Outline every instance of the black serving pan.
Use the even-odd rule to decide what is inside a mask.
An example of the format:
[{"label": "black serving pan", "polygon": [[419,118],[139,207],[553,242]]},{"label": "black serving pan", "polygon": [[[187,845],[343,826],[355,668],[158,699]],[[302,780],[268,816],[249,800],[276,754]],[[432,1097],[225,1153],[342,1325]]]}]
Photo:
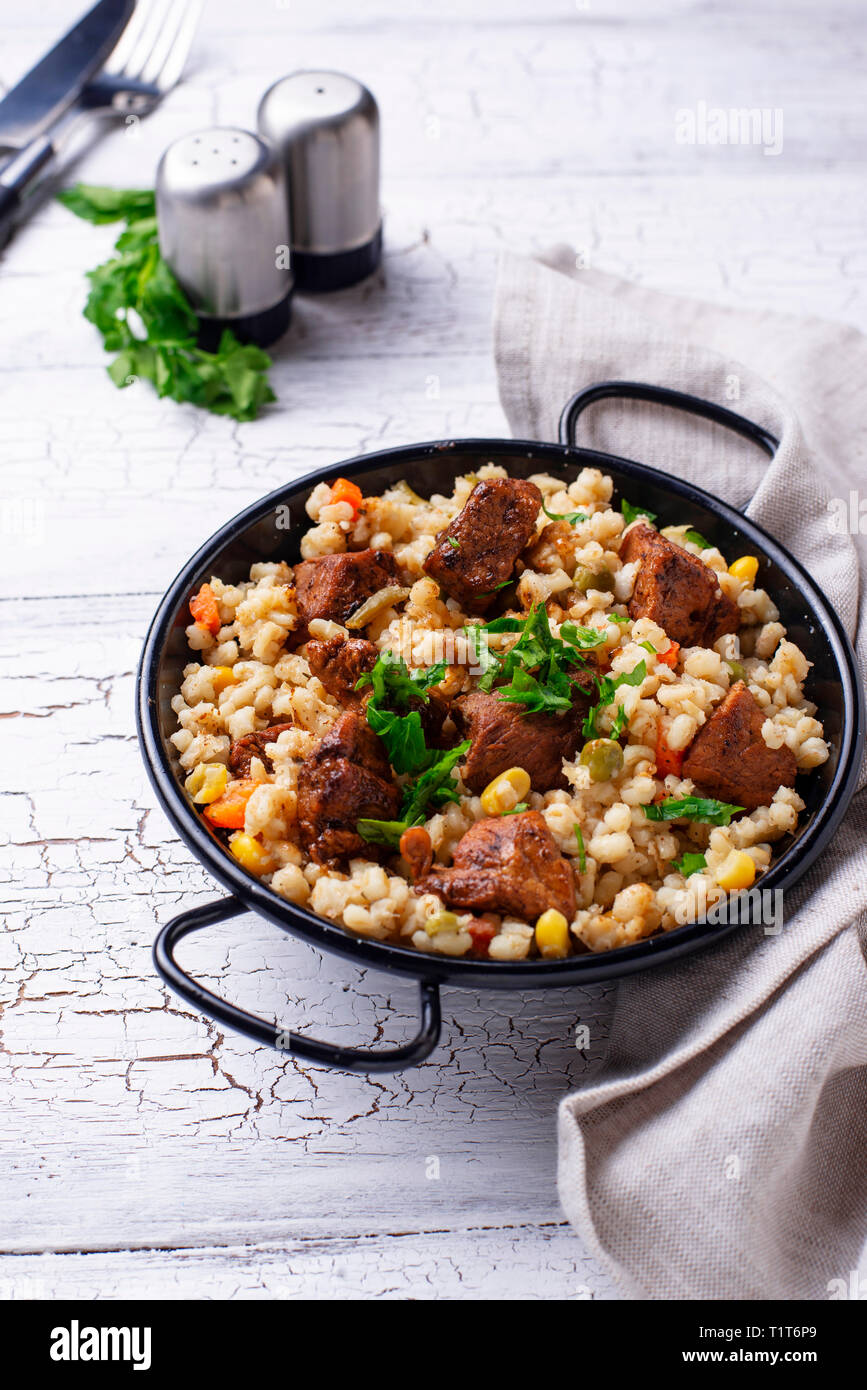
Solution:
[{"label": "black serving pan", "polygon": [[[177,725],[170,704],[190,655],[184,637],[190,596],[214,573],[232,583],[246,577],[253,561],[298,558],[300,537],[308,523],[303,505],[316,484],[343,476],[357,479],[367,494],[376,494],[403,478],[421,495],[449,490],[453,478],[492,460],[520,478],[543,471],[570,482],[586,464],[611,474],[619,494],[658,513],[659,525],[690,524],[729,554],[754,553],[761,559],[760,578],[779,608],[789,634],[813,664],[807,687],[819,710],[832,751],[828,762],[798,783],[807,805],[795,834],[787,838],[759,886],[768,890],[792,887],[831,839],[855,789],[864,735],[863,695],[851,646],[836,614],[806,571],[777,541],[738,511],[700,489],[636,462],[574,445],[574,430],[581,411],[594,401],[613,395],[676,407],[732,428],[773,455],[778,441],[764,429],[721,407],[665,388],[613,381],[574,396],[562,413],[559,444],[503,439],[453,440],[390,449],[351,459],[281,487],[227,523],[193,555],[162,598],[145,642],[137,680],[137,724],[146,767],[160,803],[186,845],[228,891],[228,897],[181,914],[159,931],[154,948],[155,967],[174,991],[205,1014],[257,1040],[307,1060],[365,1072],[390,1071],[418,1063],[436,1047],[440,1031],[439,984],[476,989],[532,989],[584,985],[674,960],[718,940],[734,927],[698,922],[608,953],[578,955],[561,960],[498,962],[423,954],[410,947],[367,939],[285,900],[240,868],[188,802],[170,735]],[[322,950],[419,980],[421,1019],[417,1036],[401,1047],[373,1050],[343,1047],[297,1035],[237,1008],[188,976],[175,961],[174,950],[184,936],[249,909]]]}]

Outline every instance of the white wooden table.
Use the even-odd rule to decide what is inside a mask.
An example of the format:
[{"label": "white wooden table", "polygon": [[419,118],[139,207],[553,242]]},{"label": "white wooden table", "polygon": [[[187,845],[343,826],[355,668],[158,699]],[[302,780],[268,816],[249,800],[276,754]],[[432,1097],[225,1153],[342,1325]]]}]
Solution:
[{"label": "white wooden table", "polygon": [[[363,78],[382,105],[387,249],[382,275],[337,297],[301,300],[272,372],[279,404],[246,426],[157,400],[145,386],[114,390],[95,331],[81,318],[85,270],[103,259],[114,237],[48,205],[0,258],[0,435],[2,439],[4,860],[0,1141],[0,1296],[617,1297],[612,1284],[563,1222],[554,1189],[557,1099],[592,1072],[603,1052],[614,989],[525,996],[446,991],[443,1045],[420,1070],[372,1079],[301,1066],[208,1024],[164,990],[149,961],[155,925],[218,891],[173,835],[143,775],[133,724],[133,680],[141,640],[158,597],[192,549],[228,517],[287,478],[364,450],[442,436],[502,434],[489,327],[497,251],[571,241],[595,265],[674,291],[867,322],[863,86],[856,64],[860,2],[702,5],[498,0],[443,4],[345,0],[209,0],[189,79],[138,131],[111,133],[77,171],[86,181],[151,185],[157,156],[176,135],[209,122],[252,124],[260,92],[294,67],[336,67]],[[185,947],[183,959],[242,1003],[287,1025],[348,1041],[396,1040],[413,1026],[415,987],[323,957],[246,916]],[[786,142],[776,158],[755,147],[684,146],[675,142],[675,112],[699,103],[782,108]],[[1,80],[13,81],[71,20],[75,5],[49,0],[37,7],[6,4]],[[578,1020],[592,1029],[589,1060],[572,1043]]]}]

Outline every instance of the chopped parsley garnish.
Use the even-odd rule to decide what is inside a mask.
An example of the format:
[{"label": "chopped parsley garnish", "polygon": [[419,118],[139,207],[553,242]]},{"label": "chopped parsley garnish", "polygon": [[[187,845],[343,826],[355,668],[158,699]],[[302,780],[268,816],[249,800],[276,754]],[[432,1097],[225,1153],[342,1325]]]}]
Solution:
[{"label": "chopped parsley garnish", "polygon": [[587,867],[586,854],[582,830],[580,825],[577,824],[573,827],[579,850],[579,869],[582,874],[586,872]]},{"label": "chopped parsley garnish", "polygon": [[397,821],[385,821],[363,818],[356,823],[357,831],[367,842],[398,850],[401,836],[410,827],[422,824],[432,812],[449,802],[459,802],[459,794],[451,771],[470,749],[470,741],[466,741],[445,752],[428,749],[428,754],[433,760],[419,778],[406,787],[401,808],[402,819]]},{"label": "chopped parsley garnish", "polygon": [[356,828],[359,835],[367,842],[391,849],[397,850],[402,835],[408,827],[407,821],[388,821],[363,818],[358,820]]},{"label": "chopped parsley garnish", "polygon": [[577,511],[561,514],[550,512],[543,501],[542,508],[545,515],[552,521],[565,521],[570,525],[574,525],[587,520],[587,515],[581,511]]},{"label": "chopped parsley garnish", "polygon": [[[646,662],[642,659],[631,671],[614,677],[607,675],[601,677],[594,676],[599,698],[596,704],[591,707],[583,723],[583,734],[588,739],[594,739],[600,736],[597,725],[597,719],[602,710],[613,702],[617,690],[622,686],[639,686],[647,676]],[[628,717],[624,708],[620,706],[613,722],[610,737],[616,740],[622,732]]]},{"label": "chopped parsley garnish", "polygon": [[700,547],[701,549],[712,548],[712,543],[705,538],[696,530],[690,527],[685,534],[685,539],[690,542]]},{"label": "chopped parsley garnish", "polygon": [[418,668],[410,672],[402,658],[394,656],[389,650],[379,655],[372,670],[361,675],[355,686],[356,691],[363,690],[369,685],[373,686],[373,699],[379,704],[387,703],[398,708],[407,708],[413,700],[421,699],[426,704],[429,699],[428,690],[443,679],[447,669],[447,663],[442,661],[426,668]]},{"label": "chopped parsley garnish", "polygon": [[581,652],[604,643],[604,635],[595,629],[579,628],[570,622],[562,625],[559,638],[552,633],[545,605],[541,602],[533,608],[525,620],[504,616],[481,627],[487,633],[519,633],[518,641],[505,653],[487,651],[482,663],[485,667],[478,687],[487,692],[495,688],[499,697],[508,702],[523,704],[528,714],[568,709],[573,703],[574,682],[569,669],[587,664]]},{"label": "chopped parsley garnish", "polygon": [[529,809],[529,804],[526,802],[519,802],[516,806],[507,811],[500,813],[505,816],[524,813]]},{"label": "chopped parsley garnish", "polygon": [[459,541],[453,537],[447,535],[445,539],[448,545],[453,549],[457,551],[461,551],[461,547]]},{"label": "chopped parsley garnish", "polygon": [[123,221],[126,227],[115,243],[115,256],[87,273],[91,288],[83,314],[102,335],[104,350],[117,354],[106,369],[111,380],[120,389],[140,380],[150,381],[160,398],[166,397],[242,421],[254,420],[264,405],[276,399],[266,377],[272,359],[255,344],[242,344],[229,329],[223,331],[215,353],[198,347],[199,322],[189,299],[160,253],[154,191],[79,184],[58,194],[59,201],[73,214],[97,225]]},{"label": "chopped parsley garnish", "polygon": [[[409,774],[422,771],[429,766],[432,753],[426,746],[420,712],[410,708],[413,702],[429,703],[429,688],[442,680],[448,665],[443,661],[428,668],[409,671],[403,659],[386,652],[379,656],[371,672],[363,674],[356,683],[356,691],[372,685],[373,693],[365,708],[368,726],[383,740],[390,763],[397,774]],[[403,715],[397,711],[408,709]]]},{"label": "chopped parsley garnish", "polygon": [[681,819],[706,823],[716,826],[728,826],[733,816],[746,808],[741,806],[724,803],[718,800],[693,796],[687,796],[682,798],[669,798],[657,803],[643,806],[645,816],[651,821],[665,821]]},{"label": "chopped parsley garnish", "polygon": [[[595,628],[576,627],[573,623],[567,622],[561,625],[560,633],[561,639],[581,650],[592,649],[604,643],[605,637],[603,632]],[[627,618],[620,621],[629,621]]]},{"label": "chopped parsley garnish", "polygon": [[634,506],[625,499],[621,499],[621,512],[629,525],[641,515],[653,522],[658,515],[645,508]]},{"label": "chopped parsley garnish", "polygon": [[417,702],[429,703],[429,689],[441,681],[448,665],[444,660],[426,668],[409,671],[403,659],[387,652],[381,654],[371,672],[363,674],[356,683],[356,691],[372,685],[373,692],[365,707],[368,726],[382,739],[391,766],[398,775],[409,775],[414,779],[405,787],[400,821],[385,821],[363,818],[357,822],[358,832],[366,841],[397,849],[401,834],[409,827],[423,823],[432,810],[450,801],[459,802],[459,795],[451,773],[457,763],[470,749],[469,740],[447,751],[427,748],[419,709],[408,707]]},{"label": "chopped parsley garnish", "polygon": [[623,625],[630,623],[631,619],[628,615],[623,615],[611,613],[606,615],[607,620]]},{"label": "chopped parsley garnish", "polygon": [[638,644],[650,653],[654,654],[654,655],[658,654],[656,648],[648,641],[643,641]]},{"label": "chopped parsley garnish", "polygon": [[456,765],[470,750],[471,742],[467,740],[444,752],[433,750],[431,755],[434,759],[418,779],[407,789],[402,807],[402,814],[408,825],[416,825],[425,820],[430,807],[438,807],[449,802],[458,803],[460,799],[455,782],[451,774]]},{"label": "chopped parsley garnish", "polygon": [[685,852],[681,859],[672,861],[672,866],[687,879],[693,874],[705,868],[707,862],[704,853],[695,853]]}]

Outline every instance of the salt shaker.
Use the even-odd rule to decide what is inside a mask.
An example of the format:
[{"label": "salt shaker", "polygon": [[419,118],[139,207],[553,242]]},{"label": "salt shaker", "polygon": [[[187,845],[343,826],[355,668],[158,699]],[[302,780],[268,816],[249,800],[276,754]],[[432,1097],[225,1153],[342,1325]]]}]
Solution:
[{"label": "salt shaker", "polygon": [[241,341],[266,346],[284,334],[289,322],[293,279],[290,267],[289,224],[284,168],[277,152],[257,135],[238,127],[204,129],[181,137],[168,148],[159,163],[156,180],[156,202],[161,251],[200,319],[200,346],[214,351],[225,328],[230,328]]}]

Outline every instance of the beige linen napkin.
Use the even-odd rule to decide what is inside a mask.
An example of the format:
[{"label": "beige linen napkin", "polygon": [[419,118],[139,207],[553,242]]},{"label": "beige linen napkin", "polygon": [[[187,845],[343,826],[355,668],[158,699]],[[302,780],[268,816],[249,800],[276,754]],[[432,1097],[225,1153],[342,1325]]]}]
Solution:
[{"label": "beige linen napkin", "polygon": [[[786,894],[784,927],[776,937],[751,927],[675,966],[648,971],[620,981],[606,1063],[592,1085],[563,1099],[559,1117],[559,1190],[568,1218],[629,1297],[640,1298],[831,1298],[858,1295],[867,1234],[867,973],[864,954],[867,919],[867,792],[860,790],[833,843],[798,886]],[[867,604],[858,605],[860,538],[832,529],[828,498],[867,500],[867,340],[850,327],[770,313],[734,311],[656,293],[595,272],[577,271],[574,251],[558,247],[540,262],[509,255],[502,260],[496,301],[495,342],[501,399],[514,436],[556,440],[559,411],[573,392],[602,379],[632,379],[683,389],[725,404],[768,428],[782,440],[775,461],[725,430],[655,406],[618,402],[595,404],[579,422],[579,443],[633,458],[690,480],[742,507],[794,552],[821,585],[856,643],[862,671],[867,670]]]}]

